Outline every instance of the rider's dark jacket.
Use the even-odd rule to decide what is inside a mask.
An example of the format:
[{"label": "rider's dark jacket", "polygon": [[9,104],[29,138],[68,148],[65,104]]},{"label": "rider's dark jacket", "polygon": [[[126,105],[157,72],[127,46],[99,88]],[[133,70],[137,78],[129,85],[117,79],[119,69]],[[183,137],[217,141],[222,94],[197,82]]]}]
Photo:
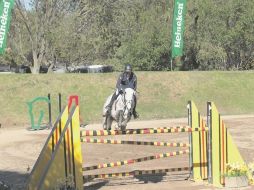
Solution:
[{"label": "rider's dark jacket", "polygon": [[124,73],[121,73],[118,79],[116,86],[116,88],[120,91],[121,89],[130,88],[134,89],[136,92],[137,86],[137,79],[136,75],[132,72],[131,73],[129,76],[126,72],[122,72]]}]

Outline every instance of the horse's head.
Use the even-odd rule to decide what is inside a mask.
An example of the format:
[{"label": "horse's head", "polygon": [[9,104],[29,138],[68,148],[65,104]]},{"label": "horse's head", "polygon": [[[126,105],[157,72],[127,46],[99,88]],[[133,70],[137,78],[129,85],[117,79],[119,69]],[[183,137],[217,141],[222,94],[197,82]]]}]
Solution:
[{"label": "horse's head", "polygon": [[128,118],[128,115],[129,117],[131,113],[133,108],[134,102],[135,91],[131,88],[126,88],[124,91],[124,100],[125,106],[124,115],[123,115],[125,120],[126,119]]}]

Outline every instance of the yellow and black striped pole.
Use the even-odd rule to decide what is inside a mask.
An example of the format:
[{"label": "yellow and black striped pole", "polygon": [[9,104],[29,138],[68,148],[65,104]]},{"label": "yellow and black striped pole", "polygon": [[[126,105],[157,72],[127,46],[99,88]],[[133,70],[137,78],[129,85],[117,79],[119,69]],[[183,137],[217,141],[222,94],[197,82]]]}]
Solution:
[{"label": "yellow and black striped pole", "polygon": [[121,144],[138,145],[143,145],[158,146],[175,147],[189,147],[189,145],[188,143],[174,142],[154,142],[136,141],[130,141],[118,140],[106,139],[88,138],[81,137],[81,142],[89,143],[102,144]]},{"label": "yellow and black striped pole", "polygon": [[116,167],[124,165],[128,165],[140,162],[142,162],[157,159],[165,158],[174,156],[181,155],[189,153],[189,151],[187,148],[186,150],[180,151],[178,151],[167,153],[158,154],[150,156],[139,158],[127,160],[114,162],[108,163],[104,163],[92,166],[84,167],[81,169],[84,171],[99,169],[112,167]]},{"label": "yellow and black striped pole", "polygon": [[207,131],[209,129],[207,128],[190,128],[189,126],[186,126],[182,127],[170,127],[160,128],[142,129],[129,129],[125,131],[114,130],[110,131],[104,130],[84,130],[80,132],[80,136],[82,137],[87,136],[102,136],[115,135],[119,135],[138,134],[153,134],[170,133],[189,132]]}]

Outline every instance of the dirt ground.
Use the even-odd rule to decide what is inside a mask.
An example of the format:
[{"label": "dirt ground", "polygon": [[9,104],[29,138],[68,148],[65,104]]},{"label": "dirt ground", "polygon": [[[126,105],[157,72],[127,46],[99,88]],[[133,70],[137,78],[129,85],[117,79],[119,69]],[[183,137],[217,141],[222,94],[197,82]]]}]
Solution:
[{"label": "dirt ground", "polygon": [[[50,131],[48,130],[34,131],[30,131],[25,128],[3,126],[0,129],[0,180],[9,185],[14,189],[23,189],[28,176]],[[165,190],[183,189],[188,190],[194,190],[198,189],[203,190],[217,189],[205,183],[195,183],[188,179],[188,172],[176,172],[160,175],[146,176],[104,180],[94,180],[84,184],[84,190],[91,190],[97,189],[104,190],[128,190],[132,189],[147,190],[152,190],[156,189]],[[165,153],[178,150],[180,148],[146,146],[126,145],[82,144],[83,162],[83,166],[89,166],[101,163],[105,163],[148,156],[160,153]],[[222,117],[225,121],[226,125],[229,129],[243,157],[247,163],[254,161],[254,147],[251,146],[254,142],[254,115],[243,115],[241,116],[228,116]],[[188,167],[188,155],[180,155],[178,156],[143,162],[126,166],[89,171],[84,173],[84,175],[91,174],[117,172],[124,172],[136,170],[144,170],[183,167]],[[142,135],[117,136],[111,137],[103,137],[106,139],[131,140],[150,141],[184,142],[188,143],[188,133],[179,133],[177,134],[164,134]],[[187,118],[180,119],[161,120],[143,121],[136,121],[130,122],[127,128],[143,128],[166,127],[171,127],[181,125],[187,125]],[[87,125],[84,129],[101,129],[101,124]],[[243,188],[244,189],[254,189],[254,186]]]}]

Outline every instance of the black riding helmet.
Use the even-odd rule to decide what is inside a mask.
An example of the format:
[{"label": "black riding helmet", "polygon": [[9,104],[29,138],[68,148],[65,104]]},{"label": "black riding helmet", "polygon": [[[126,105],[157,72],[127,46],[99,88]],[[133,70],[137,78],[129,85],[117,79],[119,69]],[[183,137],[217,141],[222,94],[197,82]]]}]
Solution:
[{"label": "black riding helmet", "polygon": [[128,65],[125,65],[125,72],[127,72],[131,73],[132,71],[132,66],[130,64],[126,64]]}]

